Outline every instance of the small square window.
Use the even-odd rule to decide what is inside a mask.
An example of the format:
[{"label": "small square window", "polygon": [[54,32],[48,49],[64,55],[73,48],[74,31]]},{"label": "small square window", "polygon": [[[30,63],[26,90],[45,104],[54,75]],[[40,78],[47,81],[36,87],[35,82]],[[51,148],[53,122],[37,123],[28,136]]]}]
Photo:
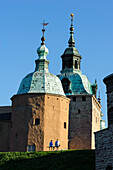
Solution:
[{"label": "small square window", "polygon": [[82,98],[82,101],[86,101],[86,97],[84,95]]},{"label": "small square window", "polygon": [[76,97],[73,97],[73,101],[76,102]]},{"label": "small square window", "polygon": [[78,113],[80,113],[80,109],[78,109]]},{"label": "small square window", "polygon": [[40,120],[41,119],[37,118],[35,120],[35,125],[39,125],[40,124]]},{"label": "small square window", "polygon": [[66,129],[66,122],[64,122],[64,129]]}]

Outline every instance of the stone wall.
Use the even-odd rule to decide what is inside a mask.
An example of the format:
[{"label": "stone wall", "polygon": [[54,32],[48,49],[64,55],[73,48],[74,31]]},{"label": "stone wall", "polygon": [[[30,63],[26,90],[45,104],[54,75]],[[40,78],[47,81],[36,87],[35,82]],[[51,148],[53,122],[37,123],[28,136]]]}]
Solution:
[{"label": "stone wall", "polygon": [[10,120],[0,120],[0,152],[4,152],[9,151],[9,147],[10,137],[10,132],[11,124]]},{"label": "stone wall", "polygon": [[95,141],[96,145],[95,146],[96,148],[95,152],[96,158],[96,170],[106,170],[106,168],[109,164],[112,168],[113,166],[113,126],[112,124],[109,128],[99,131],[101,132],[96,132],[95,135]]},{"label": "stone wall", "polygon": [[[69,104],[70,100],[68,98],[61,96],[63,97],[56,95],[57,96],[47,94],[45,97],[45,112],[46,114],[44,116],[44,150],[48,150],[47,146],[49,146],[50,139],[51,140],[53,140],[53,144],[55,145],[55,141],[58,139],[60,142],[60,149],[64,149],[62,150],[68,149],[68,129],[69,111]],[[64,123],[67,126],[65,127],[64,128]]]},{"label": "stone wall", "polygon": [[12,106],[0,106],[0,114],[12,112]]},{"label": "stone wall", "polygon": [[[113,168],[113,74],[110,75],[104,78],[104,80],[103,80],[106,85],[107,93],[107,106],[108,122],[108,128],[95,133],[95,143],[96,148],[95,152],[96,160],[96,170],[107,170],[111,168],[112,170]],[[109,168],[106,167],[110,166],[109,167]]]},{"label": "stone wall", "polygon": [[11,121],[11,119],[10,121],[11,117],[12,107],[10,106],[0,106],[0,152],[4,152],[9,151],[10,136]]},{"label": "stone wall", "polygon": [[86,97],[86,101],[82,101],[82,95],[75,96],[71,97],[70,109],[69,114],[69,149],[90,149],[91,147],[91,116],[92,104],[91,100],[92,100],[90,96],[85,96],[87,95],[83,96]]},{"label": "stone wall", "polygon": [[96,98],[92,95],[84,95],[80,94],[82,95],[73,95],[71,98],[70,108],[69,115],[69,149],[94,149],[94,132],[98,130],[100,130],[100,113],[101,107],[99,103]]},{"label": "stone wall", "polygon": [[[28,94],[25,94],[21,95],[17,95],[13,96],[12,101],[12,126],[11,131],[10,150],[13,151],[27,151],[27,146],[30,145],[34,145],[35,143],[36,150],[43,150],[43,141],[42,143],[44,136],[43,123],[44,105],[44,95]],[[40,124],[37,128],[37,126],[35,126],[35,118],[40,118]]]},{"label": "stone wall", "polygon": [[[32,145],[34,145],[36,151],[48,150],[48,148],[50,140],[54,140],[54,143],[57,138],[60,140],[62,149],[66,148],[67,150],[68,146],[68,121],[69,103],[70,100],[67,98],[59,95],[45,94],[39,94],[34,93],[30,94],[25,94],[17,95],[13,96],[12,101],[12,126],[11,131],[10,150],[13,151],[27,151],[27,146]],[[65,128],[64,130],[64,122],[66,122],[67,126],[66,130]],[[38,120],[38,122],[35,121]]]},{"label": "stone wall", "polygon": [[91,149],[95,149],[95,137],[94,132],[95,132],[100,130],[100,121],[101,109],[101,105],[100,104],[95,97],[94,95],[92,98],[92,128],[91,132],[92,130],[91,144]]}]

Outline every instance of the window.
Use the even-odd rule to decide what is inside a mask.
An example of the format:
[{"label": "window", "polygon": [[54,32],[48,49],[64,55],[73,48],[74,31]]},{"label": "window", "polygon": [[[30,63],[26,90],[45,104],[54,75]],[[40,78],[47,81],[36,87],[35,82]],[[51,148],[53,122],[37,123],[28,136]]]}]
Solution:
[{"label": "window", "polygon": [[12,120],[10,123],[10,127],[12,128]]},{"label": "window", "polygon": [[73,97],[73,101],[76,102],[76,97]]},{"label": "window", "polygon": [[112,166],[110,165],[109,164],[106,168],[106,170],[112,170]]},{"label": "window", "polygon": [[78,113],[80,113],[80,109],[78,109]]},{"label": "window", "polygon": [[17,132],[15,135],[16,139],[18,136]]},{"label": "window", "polygon": [[69,93],[70,83],[69,79],[67,78],[63,78],[62,81],[63,89],[65,93]]},{"label": "window", "polygon": [[82,101],[86,101],[86,97],[84,95],[82,98]]},{"label": "window", "polygon": [[64,129],[66,129],[66,122],[64,122]]},{"label": "window", "polygon": [[62,64],[62,68],[65,69],[65,61],[63,59]]},{"label": "window", "polygon": [[97,122],[97,116],[96,118],[96,124]]},{"label": "window", "polygon": [[76,61],[75,59],[75,69],[78,69],[77,59]]},{"label": "window", "polygon": [[37,118],[35,120],[35,125],[39,125],[40,124],[40,120],[41,119]]},{"label": "window", "polygon": [[35,145],[29,145],[28,144],[27,149],[28,152],[35,151]]}]

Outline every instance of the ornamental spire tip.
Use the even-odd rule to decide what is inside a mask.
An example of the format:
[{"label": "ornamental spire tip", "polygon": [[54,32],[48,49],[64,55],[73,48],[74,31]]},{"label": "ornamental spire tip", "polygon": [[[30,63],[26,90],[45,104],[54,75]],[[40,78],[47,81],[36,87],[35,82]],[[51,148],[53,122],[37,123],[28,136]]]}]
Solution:
[{"label": "ornamental spire tip", "polygon": [[71,20],[70,33],[70,38],[68,42],[69,43],[69,47],[74,47],[75,46],[75,42],[73,37],[74,31],[73,22],[74,18],[74,14],[72,13],[69,15],[72,17],[69,17]]},{"label": "ornamental spire tip", "polygon": [[44,34],[45,30],[44,26],[46,26],[50,23],[45,23],[44,19],[42,24],[41,22],[42,26],[43,24],[43,30],[42,28],[43,35],[41,39],[42,41],[41,45],[45,45],[44,40],[45,42],[45,39]]}]

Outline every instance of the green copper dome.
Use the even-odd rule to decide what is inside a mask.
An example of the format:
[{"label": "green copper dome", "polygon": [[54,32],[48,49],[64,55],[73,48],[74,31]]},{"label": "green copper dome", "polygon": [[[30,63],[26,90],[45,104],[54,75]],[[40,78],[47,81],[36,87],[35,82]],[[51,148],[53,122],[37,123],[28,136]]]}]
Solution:
[{"label": "green copper dome", "polygon": [[66,95],[70,95],[83,94],[95,94],[95,92],[93,90],[93,86],[96,86],[96,84],[94,84],[92,85],[88,79],[87,76],[80,74],[82,73],[75,72],[77,73],[65,73],[58,75],[57,75],[60,79],[61,81]]},{"label": "green copper dome", "polygon": [[65,96],[60,79],[56,76],[50,73],[48,69],[48,66],[49,62],[46,58],[46,57],[49,52],[47,48],[44,43],[44,37],[40,47],[37,50],[38,56],[39,54],[39,59],[35,60],[36,66],[35,71],[29,74],[24,78],[23,79],[21,83],[18,91],[17,94],[32,93],[47,93],[61,95]]}]

